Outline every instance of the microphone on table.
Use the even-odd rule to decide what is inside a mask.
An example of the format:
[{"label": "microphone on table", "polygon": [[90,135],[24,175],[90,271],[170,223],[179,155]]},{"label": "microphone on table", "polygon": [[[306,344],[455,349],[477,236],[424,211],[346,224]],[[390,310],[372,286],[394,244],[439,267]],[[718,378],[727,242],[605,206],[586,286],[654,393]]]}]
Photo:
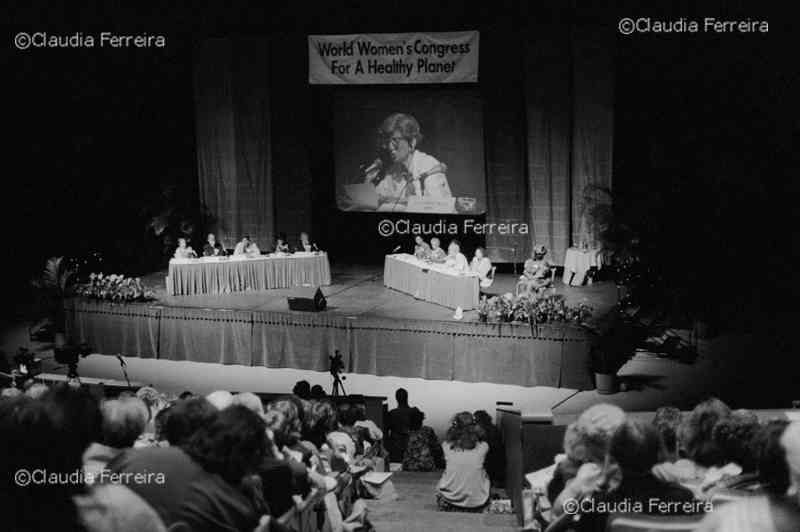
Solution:
[{"label": "microphone on table", "polygon": [[315,251],[319,251],[319,249],[317,245],[315,244],[317,243],[312,243],[312,249]]},{"label": "microphone on table", "polygon": [[401,250],[402,246],[403,245],[399,245],[395,247],[390,254],[394,254],[400,250]]}]

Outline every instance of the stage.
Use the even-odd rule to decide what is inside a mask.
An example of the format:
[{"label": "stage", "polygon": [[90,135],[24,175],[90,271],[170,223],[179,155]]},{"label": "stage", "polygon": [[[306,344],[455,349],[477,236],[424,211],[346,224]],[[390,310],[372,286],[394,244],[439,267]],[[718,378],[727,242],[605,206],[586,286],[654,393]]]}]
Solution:
[{"label": "stage", "polygon": [[[459,321],[451,310],[384,287],[381,267],[332,265],[332,284],[322,288],[328,302],[327,311],[316,313],[289,311],[287,301],[291,288],[217,295],[169,296],[164,287],[165,272],[157,272],[142,280],[156,291],[156,302],[124,305],[76,299],[67,302],[68,334],[72,342],[87,342],[96,353],[212,363],[323,371],[328,370],[328,356],[339,350],[344,356],[347,373],[475,382],[588,389],[593,388],[588,358],[591,335],[581,327],[570,325],[545,325],[533,330],[528,324],[480,323],[476,311],[467,311]],[[564,286],[557,277],[554,291],[565,296],[569,304],[589,303],[595,320],[612,310],[617,293],[613,283],[600,283],[583,287]],[[499,273],[489,293],[499,294],[513,290],[517,276]]]}]

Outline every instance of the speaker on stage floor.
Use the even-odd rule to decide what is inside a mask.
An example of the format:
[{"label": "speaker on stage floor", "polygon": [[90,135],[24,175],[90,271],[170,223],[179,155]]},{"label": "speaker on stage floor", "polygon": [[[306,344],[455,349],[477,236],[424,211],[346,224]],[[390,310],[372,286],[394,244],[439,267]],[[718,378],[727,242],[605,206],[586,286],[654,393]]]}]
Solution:
[{"label": "speaker on stage floor", "polygon": [[326,299],[319,287],[315,286],[302,286],[294,289],[292,294],[288,298],[288,305],[290,310],[317,312],[325,309],[327,304]]}]

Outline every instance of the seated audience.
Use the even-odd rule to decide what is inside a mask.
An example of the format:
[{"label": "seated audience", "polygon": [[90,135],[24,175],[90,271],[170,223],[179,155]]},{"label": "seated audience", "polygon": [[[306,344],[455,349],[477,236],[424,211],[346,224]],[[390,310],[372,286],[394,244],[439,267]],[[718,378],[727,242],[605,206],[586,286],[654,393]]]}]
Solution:
[{"label": "seated audience", "polygon": [[292,391],[293,395],[301,399],[306,400],[311,399],[311,388],[309,382],[305,380],[299,380],[295,385]]},{"label": "seated audience", "polygon": [[337,408],[329,401],[321,400],[312,402],[310,419],[307,424],[309,431],[303,436],[319,449],[325,444],[327,435],[331,432],[338,430]]},{"label": "seated audience", "polygon": [[196,252],[192,248],[188,246],[186,238],[178,238],[178,246],[174,253],[174,258],[179,259],[183,259],[196,258],[197,256]]},{"label": "seated audience", "polygon": [[490,280],[488,276],[492,268],[491,260],[485,256],[484,248],[479,246],[475,250],[474,256],[470,264],[470,270],[473,272],[478,274],[482,288],[483,287],[488,284]]},{"label": "seated audience", "polygon": [[245,407],[262,417],[264,414],[264,408],[261,399],[255,394],[251,392],[242,392],[233,396],[232,401],[232,405],[240,405]]},{"label": "seated audience", "polygon": [[441,243],[439,238],[433,237],[430,242],[431,249],[428,255],[427,259],[435,263],[444,263],[447,258],[447,254],[440,246]]},{"label": "seated audience", "polygon": [[654,470],[655,474],[664,480],[675,482],[692,482],[702,485],[706,475],[711,467],[720,467],[725,465],[725,459],[720,448],[713,438],[713,429],[720,421],[729,417],[731,413],[729,408],[718,399],[712,398],[700,403],[687,415],[682,420],[678,437],[682,453],[685,458],[681,458],[674,462],[658,464]]},{"label": "seated audience", "polygon": [[460,244],[456,239],[450,242],[448,249],[448,254],[445,263],[448,267],[452,268],[459,272],[465,272],[469,270],[469,264],[465,256],[460,251]]},{"label": "seated audience", "polygon": [[407,444],[410,428],[410,420],[413,410],[409,405],[408,400],[408,393],[404,388],[400,388],[396,391],[395,396],[397,403],[397,407],[389,411],[387,417],[387,432],[384,444],[388,453],[391,462],[402,462],[403,457]]},{"label": "seated audience", "polygon": [[403,471],[433,471],[444,468],[444,454],[438,438],[431,427],[422,425],[426,414],[414,407],[410,419],[408,442],[403,459]]},{"label": "seated audience", "polygon": [[214,233],[208,233],[207,240],[203,247],[203,256],[224,256],[226,253],[224,248],[221,243],[217,242]]},{"label": "seated audience", "polygon": [[327,397],[326,393],[321,385],[318,384],[311,387],[311,399],[315,399],[318,400],[323,399]]},{"label": "seated audience", "polygon": [[431,246],[423,240],[422,236],[416,234],[415,239],[414,256],[420,260],[424,260],[428,258],[431,251]]},{"label": "seated audience", "polygon": [[517,285],[517,294],[535,294],[550,286],[552,282],[551,275],[551,270],[554,266],[544,259],[547,253],[546,247],[542,245],[534,247],[532,257],[526,260],[524,264],[524,271]]},{"label": "seated audience", "polygon": [[316,244],[311,241],[308,232],[300,232],[300,241],[298,247],[298,251],[311,252],[317,250]]},{"label": "seated audience", "polygon": [[223,410],[227,408],[233,404],[233,396],[230,392],[223,390],[218,390],[211,393],[206,396],[206,400],[219,410]]},{"label": "seated audience", "polygon": [[287,241],[286,235],[284,233],[280,233],[277,235],[276,242],[274,252],[277,253],[290,253],[290,247]]},{"label": "seated audience", "polygon": [[234,256],[243,256],[251,258],[260,256],[261,252],[255,242],[251,240],[249,236],[245,235],[242,240],[238,243],[234,249]]},{"label": "seated audience", "polygon": [[486,460],[485,467],[489,476],[493,486],[499,487],[504,485],[505,473],[505,450],[502,435],[500,431],[494,423],[490,415],[485,410],[477,410],[473,415],[477,424],[484,432],[489,449]]},{"label": "seated audience", "polygon": [[[696,513],[699,506],[692,504],[694,493],[678,484],[665,482],[655,477],[651,471],[659,459],[661,447],[657,430],[650,424],[628,419],[623,421],[613,434],[609,443],[607,457],[603,466],[590,462],[581,466],[575,478],[569,483],[554,505],[554,512],[559,513],[564,511],[560,504],[569,500],[582,500],[590,497],[594,500],[596,508],[612,508],[615,504],[628,503],[644,514],[665,515]],[[601,532],[606,530],[607,511],[583,512],[577,528],[582,532]]]},{"label": "seated audience", "polygon": [[181,400],[182,400],[188,399],[194,397],[194,395],[190,390],[189,392],[188,390],[183,392],[177,397]]},{"label": "seated audience", "polygon": [[29,397],[33,399],[39,399],[49,390],[49,386],[45,384],[41,383],[33,383],[26,388],[24,394]]},{"label": "seated audience", "polygon": [[603,464],[611,438],[617,429],[625,419],[625,413],[618,407],[608,404],[597,404],[584,411],[575,422],[567,427],[564,438],[564,445],[565,457],[558,461],[552,479],[547,487],[547,493],[550,501],[555,501],[568,482],[574,478],[579,468],[586,463]]},{"label": "seated audience", "polygon": [[[203,425],[181,446],[138,449],[124,452],[108,466],[113,472],[123,473],[160,475],[151,482],[129,482],[127,486],[152,505],[168,528],[177,523],[185,523],[190,531],[253,530],[258,523],[260,515],[267,510],[263,505],[263,501],[253,500],[242,491],[244,479],[257,471],[269,445],[264,420],[243,406],[231,406],[214,414],[210,421]],[[122,479],[135,478],[122,475]]]},{"label": "seated audience", "polygon": [[193,397],[188,399],[177,402],[167,409],[163,410],[163,419],[158,434],[159,439],[167,442],[169,446],[179,447],[185,445],[194,434],[202,427],[210,423],[218,410],[206,399],[202,397]]},{"label": "seated audience", "polygon": [[454,417],[448,430],[442,447],[446,464],[444,473],[437,487],[437,504],[440,511],[452,511],[482,512],[489,500],[490,490],[490,481],[483,463],[489,450],[488,444],[484,441],[483,431],[475,423],[473,416],[468,412],[461,412]]},{"label": "seated audience", "polygon": [[658,462],[674,462],[679,458],[678,433],[682,418],[681,411],[674,407],[667,406],[658,408],[655,413],[653,424],[659,435],[661,444],[661,458]]},{"label": "seated audience", "polygon": [[717,423],[712,431],[712,439],[721,452],[723,467],[711,468],[706,474],[701,489],[707,491],[717,488],[726,488],[744,483],[752,482],[757,479],[757,457],[755,441],[760,431],[760,425],[757,417],[752,412],[744,411],[734,411],[729,417],[721,420]]},{"label": "seated audience", "polygon": [[800,423],[770,422],[765,428],[758,468],[767,489],[764,496],[743,497],[737,500],[723,504],[708,514],[699,527],[697,532],[759,531],[770,532],[794,532],[800,529],[800,499],[798,499],[798,487],[800,487]]},{"label": "seated audience", "polygon": [[87,483],[91,484],[100,479],[99,475],[106,468],[107,464],[126,449],[132,448],[139,437],[145,430],[148,419],[147,407],[140,399],[133,397],[126,397],[121,399],[103,401],[101,406],[102,418],[102,436],[99,442],[92,443],[83,455],[83,463]]}]

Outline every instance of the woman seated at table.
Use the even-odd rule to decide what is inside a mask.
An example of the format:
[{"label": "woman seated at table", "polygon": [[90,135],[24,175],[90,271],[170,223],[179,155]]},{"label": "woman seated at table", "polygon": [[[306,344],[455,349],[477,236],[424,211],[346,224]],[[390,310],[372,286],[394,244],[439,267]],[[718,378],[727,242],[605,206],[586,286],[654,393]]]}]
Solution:
[{"label": "woman seated at table", "polygon": [[286,237],[284,233],[279,233],[276,239],[275,253],[290,253],[290,248],[287,242]]},{"label": "woman seated at table", "polygon": [[308,232],[301,232],[300,235],[300,243],[299,241],[298,251],[310,252],[315,251],[316,246],[310,239]]},{"label": "woman seated at table", "polygon": [[214,233],[209,233],[207,237],[207,241],[203,248],[203,256],[223,256],[226,254],[224,248],[220,243],[216,241]]},{"label": "woman seated at table", "polygon": [[260,251],[258,247],[254,241],[252,241],[248,235],[245,235],[242,240],[236,246],[234,252],[234,256],[238,256],[255,257],[260,256]]},{"label": "woman seated at table", "polygon": [[197,256],[196,252],[192,248],[188,246],[186,238],[178,238],[178,246],[174,254],[174,258],[179,259],[183,259],[196,258]]},{"label": "woman seated at table", "polygon": [[489,258],[484,256],[484,248],[479,246],[475,250],[474,256],[470,264],[470,270],[478,274],[481,283],[488,280],[488,275],[492,268],[492,264]]},{"label": "woman seated at table", "polygon": [[547,261],[544,258],[547,253],[547,249],[542,244],[534,248],[532,258],[527,259],[524,264],[524,271],[517,285],[516,294],[526,293],[531,294],[537,293],[548,287],[551,283],[550,272],[553,266]]},{"label": "woman seated at table", "polygon": [[440,246],[440,241],[437,237],[433,237],[430,242],[431,248],[428,258],[431,262],[439,263],[443,263],[447,260],[447,255],[444,250]]},{"label": "woman seated at table", "polygon": [[469,264],[465,256],[460,251],[460,243],[456,240],[452,240],[448,247],[448,255],[445,262],[445,265],[459,272],[465,272],[469,270]]},{"label": "woman seated at table", "polygon": [[423,239],[419,234],[415,238],[415,244],[414,253],[415,257],[421,260],[427,259],[431,251],[431,246],[423,240]]}]

